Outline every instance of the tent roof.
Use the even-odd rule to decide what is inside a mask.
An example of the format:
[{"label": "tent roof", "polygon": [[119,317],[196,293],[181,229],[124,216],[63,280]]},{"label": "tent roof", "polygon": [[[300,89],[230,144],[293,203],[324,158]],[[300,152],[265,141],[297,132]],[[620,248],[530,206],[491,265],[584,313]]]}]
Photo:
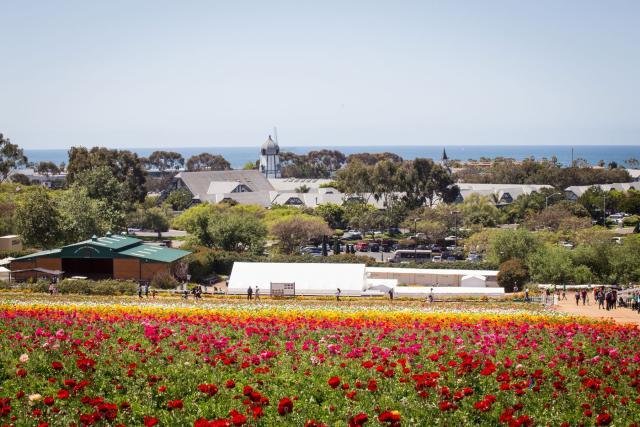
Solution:
[{"label": "tent roof", "polygon": [[270,283],[295,283],[296,294],[333,295],[339,287],[343,295],[360,295],[364,289],[365,281],[365,264],[315,263],[258,263],[236,262],[233,267],[228,286],[228,292],[232,294],[244,294],[250,285],[253,289],[256,285],[264,293],[270,292]]}]

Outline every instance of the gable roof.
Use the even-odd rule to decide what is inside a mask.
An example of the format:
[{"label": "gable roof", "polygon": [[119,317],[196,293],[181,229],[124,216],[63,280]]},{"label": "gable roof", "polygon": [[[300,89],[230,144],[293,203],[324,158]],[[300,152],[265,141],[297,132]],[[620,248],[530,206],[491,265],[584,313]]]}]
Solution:
[{"label": "gable roof", "polygon": [[188,172],[182,172],[176,175],[176,179],[180,179],[188,189],[194,196],[199,196],[202,201],[207,200],[207,195],[213,194],[209,192],[212,183],[216,183],[215,186],[219,185],[223,182],[230,182],[235,184],[234,188],[239,184],[244,184],[254,192],[267,191],[272,191],[274,188],[266,178],[258,170],[227,170],[225,171],[210,171]]}]

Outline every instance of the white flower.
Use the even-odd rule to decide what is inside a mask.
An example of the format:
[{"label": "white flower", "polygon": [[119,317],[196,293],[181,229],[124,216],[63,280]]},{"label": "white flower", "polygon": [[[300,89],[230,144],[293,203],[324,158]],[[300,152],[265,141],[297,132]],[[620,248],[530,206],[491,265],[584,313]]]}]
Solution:
[{"label": "white flower", "polygon": [[36,393],[28,396],[29,401],[31,405],[38,401],[42,398],[41,394]]},{"label": "white flower", "polygon": [[22,354],[19,358],[19,360],[21,363],[25,363],[28,362],[29,358],[28,354],[24,353],[26,354]]}]

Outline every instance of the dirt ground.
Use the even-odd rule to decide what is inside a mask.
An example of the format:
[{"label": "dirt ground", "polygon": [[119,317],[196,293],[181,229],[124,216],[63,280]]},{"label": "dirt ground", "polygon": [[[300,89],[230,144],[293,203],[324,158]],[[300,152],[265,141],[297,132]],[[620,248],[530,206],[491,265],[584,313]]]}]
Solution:
[{"label": "dirt ground", "polygon": [[603,309],[598,309],[598,304],[594,300],[592,295],[590,295],[590,304],[582,306],[582,301],[580,301],[580,305],[576,306],[574,294],[573,292],[567,292],[567,301],[560,301],[558,308],[561,311],[574,315],[602,319],[611,319],[618,323],[630,323],[640,325],[640,313],[633,311],[628,308],[616,308],[618,309],[608,311]]}]

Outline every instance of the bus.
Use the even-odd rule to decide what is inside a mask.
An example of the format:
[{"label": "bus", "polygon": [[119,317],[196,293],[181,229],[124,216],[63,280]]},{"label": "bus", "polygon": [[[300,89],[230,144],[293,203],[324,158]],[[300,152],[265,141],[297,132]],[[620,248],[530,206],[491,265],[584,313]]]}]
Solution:
[{"label": "bus", "polygon": [[431,262],[432,252],[431,250],[401,250],[396,250],[393,257],[389,259],[389,262],[403,263],[412,262],[420,263],[425,262]]}]

